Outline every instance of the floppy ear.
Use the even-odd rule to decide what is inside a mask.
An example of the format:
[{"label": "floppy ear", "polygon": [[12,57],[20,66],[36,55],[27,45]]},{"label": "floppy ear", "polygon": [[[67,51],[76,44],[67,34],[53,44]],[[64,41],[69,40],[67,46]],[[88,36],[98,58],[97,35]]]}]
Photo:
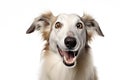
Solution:
[{"label": "floppy ear", "polygon": [[88,36],[90,36],[91,37],[93,33],[94,35],[94,31],[95,32],[99,33],[97,34],[104,37],[104,35],[99,26],[98,22],[89,15],[85,14],[84,14],[82,18],[83,21],[87,30]]},{"label": "floppy ear", "polygon": [[[52,24],[52,21],[54,17],[52,13],[51,12],[47,12],[45,13],[44,13],[38,17],[36,18],[35,19],[31,25],[26,32],[26,34],[29,34],[35,31],[36,30],[41,30],[41,31],[45,30],[45,28],[49,28],[50,30],[50,25]],[[48,27],[48,26],[49,26],[49,27]]]}]

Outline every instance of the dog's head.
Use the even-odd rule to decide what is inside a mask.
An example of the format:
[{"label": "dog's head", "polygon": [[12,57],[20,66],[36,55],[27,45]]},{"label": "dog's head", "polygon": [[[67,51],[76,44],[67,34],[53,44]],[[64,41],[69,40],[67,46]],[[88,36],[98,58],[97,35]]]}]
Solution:
[{"label": "dog's head", "polygon": [[57,54],[58,54],[62,57],[63,61],[63,63],[67,66],[74,66],[76,64],[76,60],[78,56],[79,54],[80,56],[81,51],[91,39],[94,33],[95,32],[99,34],[100,36],[104,36],[98,24],[91,16],[87,15],[83,15],[83,17],[81,17],[75,14],[61,14],[55,17],[51,12],[46,12],[48,13],[43,14],[35,19],[31,26],[30,27],[27,31],[26,33],[31,33],[35,30],[40,30],[43,34],[44,39],[49,43],[49,49],[53,51]]}]

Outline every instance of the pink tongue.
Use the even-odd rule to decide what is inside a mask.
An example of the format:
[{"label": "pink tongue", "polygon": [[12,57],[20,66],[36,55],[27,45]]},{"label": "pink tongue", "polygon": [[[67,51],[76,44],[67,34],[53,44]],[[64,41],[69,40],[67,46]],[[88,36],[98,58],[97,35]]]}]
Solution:
[{"label": "pink tongue", "polygon": [[72,62],[74,57],[75,56],[73,56],[67,52],[65,52],[63,51],[64,56],[65,56],[67,61],[70,62]]}]

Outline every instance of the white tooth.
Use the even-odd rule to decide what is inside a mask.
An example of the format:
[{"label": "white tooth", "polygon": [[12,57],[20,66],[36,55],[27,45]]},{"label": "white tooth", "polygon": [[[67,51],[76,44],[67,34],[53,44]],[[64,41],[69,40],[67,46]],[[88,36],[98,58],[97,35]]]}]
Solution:
[{"label": "white tooth", "polygon": [[75,62],[76,58],[77,57],[74,57],[72,63]]},{"label": "white tooth", "polygon": [[66,62],[67,62],[65,55],[64,57],[63,57]]}]

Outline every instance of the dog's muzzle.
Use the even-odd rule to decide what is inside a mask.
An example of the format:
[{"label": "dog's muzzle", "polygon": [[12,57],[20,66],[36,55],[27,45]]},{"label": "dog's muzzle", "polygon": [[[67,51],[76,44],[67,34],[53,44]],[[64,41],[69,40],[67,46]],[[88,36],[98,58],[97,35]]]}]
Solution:
[{"label": "dog's muzzle", "polygon": [[63,62],[65,65],[71,67],[69,66],[74,66],[76,63],[76,59],[78,54],[78,50],[76,51],[69,51],[71,50],[67,51],[64,51],[61,49],[60,48],[57,44],[58,51],[62,58],[63,58]]},{"label": "dog's muzzle", "polygon": [[76,40],[76,38],[68,36],[68,37],[65,38],[64,43],[67,49],[66,51],[65,49],[65,51],[60,48],[59,45],[57,45],[58,51],[60,55],[61,55],[63,59],[63,63],[67,66],[74,66],[76,63],[76,59],[78,54],[78,50],[76,51],[74,51],[74,49],[77,43]]}]

